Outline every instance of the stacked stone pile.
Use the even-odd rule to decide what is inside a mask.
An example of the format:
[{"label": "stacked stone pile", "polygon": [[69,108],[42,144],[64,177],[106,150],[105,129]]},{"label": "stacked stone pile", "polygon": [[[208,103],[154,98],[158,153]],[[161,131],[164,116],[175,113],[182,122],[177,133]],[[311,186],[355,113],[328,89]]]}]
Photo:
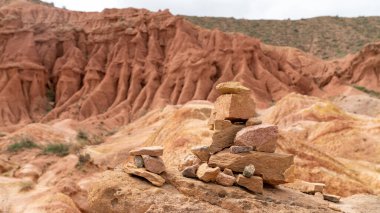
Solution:
[{"label": "stacked stone pile", "polygon": [[253,192],[262,193],[263,189],[263,183],[274,185],[286,183],[292,181],[293,165],[293,156],[291,155],[274,153],[276,148],[276,142],[279,134],[277,126],[263,123],[255,117],[255,103],[249,94],[250,90],[242,85],[238,82],[227,82],[219,84],[216,88],[222,95],[217,98],[214,109],[211,115],[208,125],[211,130],[215,130],[212,136],[212,144],[209,146],[198,146],[191,149],[193,155],[187,156],[179,167],[183,176],[191,178],[197,178],[205,182],[215,182],[224,186],[231,186],[235,184],[242,186]]},{"label": "stacked stone pile", "polygon": [[163,147],[157,146],[153,146],[151,147],[143,147],[132,150],[128,153],[132,156],[134,156],[134,165],[128,165],[125,170],[128,174],[135,175],[146,179],[154,185],[161,186],[165,183],[165,179],[159,175],[164,172],[166,168],[164,163],[160,156],[164,155],[163,154]]}]

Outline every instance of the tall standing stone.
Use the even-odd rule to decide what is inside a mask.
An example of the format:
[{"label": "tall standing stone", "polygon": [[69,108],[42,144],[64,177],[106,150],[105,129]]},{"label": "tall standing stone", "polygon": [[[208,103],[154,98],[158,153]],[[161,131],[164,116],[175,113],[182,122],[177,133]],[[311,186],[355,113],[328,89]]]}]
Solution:
[{"label": "tall standing stone", "polygon": [[231,121],[240,120],[247,120],[255,115],[255,103],[252,98],[250,98],[249,94],[225,94],[220,96],[216,99],[216,100],[214,104],[215,116],[215,120],[233,120]]}]

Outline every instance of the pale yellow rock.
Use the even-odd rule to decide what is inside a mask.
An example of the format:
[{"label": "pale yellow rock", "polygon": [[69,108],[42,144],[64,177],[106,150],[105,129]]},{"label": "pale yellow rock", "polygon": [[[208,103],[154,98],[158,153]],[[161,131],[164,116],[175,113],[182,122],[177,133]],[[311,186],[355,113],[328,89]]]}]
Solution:
[{"label": "pale yellow rock", "polygon": [[265,182],[274,185],[282,184],[292,180],[293,174],[293,168],[294,156],[289,154],[269,153],[252,151],[248,153],[244,153],[234,154],[229,152],[229,150],[223,150],[210,157],[209,161],[209,165],[215,167],[220,167],[221,169],[228,168],[235,172],[243,172],[245,167],[251,164],[255,165],[255,175],[259,175],[262,176]]},{"label": "pale yellow rock", "polygon": [[140,155],[158,156],[162,156],[163,154],[163,147],[159,146],[152,146],[150,147],[143,147],[137,148],[133,150],[132,150],[128,153],[133,156]]},{"label": "pale yellow rock", "polygon": [[259,193],[263,193],[263,180],[261,177],[253,176],[249,178],[245,177],[244,176],[239,174],[236,181],[237,184],[244,187],[253,192]]},{"label": "pale yellow rock", "polygon": [[213,168],[210,167],[206,164],[208,163],[204,163],[200,165],[197,171],[197,177],[201,180],[205,182],[215,181],[218,174],[219,174],[220,170],[220,168],[219,167]]},{"label": "pale yellow rock", "polygon": [[216,87],[216,90],[222,94],[236,94],[249,93],[250,91],[250,89],[244,86],[239,82],[230,81],[228,82],[219,83]]},{"label": "pale yellow rock", "polygon": [[256,117],[251,117],[253,118],[249,118],[246,123],[246,126],[251,126],[258,125],[262,124],[262,121]]}]

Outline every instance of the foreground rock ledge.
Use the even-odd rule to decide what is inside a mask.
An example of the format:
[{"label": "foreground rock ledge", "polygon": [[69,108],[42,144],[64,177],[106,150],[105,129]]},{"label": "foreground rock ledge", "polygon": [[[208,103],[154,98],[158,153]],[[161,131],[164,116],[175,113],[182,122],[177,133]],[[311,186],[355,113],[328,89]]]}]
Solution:
[{"label": "foreground rock ledge", "polygon": [[165,183],[165,179],[163,178],[159,175],[149,172],[143,168],[139,168],[125,167],[123,171],[129,174],[138,176],[144,178],[154,185],[157,186],[161,186]]},{"label": "foreground rock ledge", "polygon": [[243,172],[245,167],[251,164],[255,165],[255,174],[263,177],[264,182],[274,185],[283,184],[283,183],[292,182],[293,176],[293,166],[294,159],[293,155],[286,154],[270,153],[258,152],[252,151],[248,153],[241,153],[235,154],[231,153],[227,150],[224,150],[211,156],[209,160],[209,165],[213,167],[220,167],[221,169],[228,168],[234,171],[239,173]]},{"label": "foreground rock ledge", "polygon": [[135,149],[130,151],[129,154],[133,156],[140,155],[146,155],[158,157],[163,155],[163,147],[159,146],[152,146],[150,147],[143,147],[137,148]]}]

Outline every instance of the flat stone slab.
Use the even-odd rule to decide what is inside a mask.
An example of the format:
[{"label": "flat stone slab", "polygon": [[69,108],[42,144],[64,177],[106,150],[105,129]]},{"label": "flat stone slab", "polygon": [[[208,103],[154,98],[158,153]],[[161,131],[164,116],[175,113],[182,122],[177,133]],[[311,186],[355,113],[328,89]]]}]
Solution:
[{"label": "flat stone slab", "polygon": [[237,184],[244,187],[253,192],[262,194],[263,192],[263,180],[261,177],[253,176],[249,178],[242,176],[244,175],[239,174],[236,181]]},{"label": "flat stone slab", "polygon": [[250,146],[254,147],[255,150],[263,152],[268,152],[272,153],[275,152],[277,142],[278,134],[278,127],[274,125],[264,124],[260,124],[262,125],[258,125],[246,127],[241,130],[237,133],[235,138],[234,145],[245,146]]},{"label": "flat stone slab", "polygon": [[250,89],[244,86],[239,82],[231,81],[227,82],[219,83],[216,87],[216,89],[219,93],[224,94],[236,94],[249,93],[250,91]]},{"label": "flat stone slab", "polygon": [[137,148],[133,150],[132,150],[128,153],[133,156],[140,155],[158,156],[162,156],[163,154],[163,147],[159,146],[152,146],[150,147],[143,147]]},{"label": "flat stone slab", "polygon": [[323,195],[324,200],[331,201],[329,202],[339,203],[341,198],[340,196],[328,194],[323,194]]},{"label": "flat stone slab", "polygon": [[165,179],[163,178],[159,175],[152,173],[148,171],[143,168],[137,168],[127,167],[123,169],[125,172],[131,175],[133,175],[141,177],[147,180],[151,183],[156,186],[161,186],[165,183]]},{"label": "flat stone slab", "polygon": [[210,157],[209,161],[209,165],[214,167],[215,166],[222,168],[220,169],[228,168],[235,172],[243,173],[245,167],[251,164],[255,166],[255,175],[263,176],[264,182],[274,185],[276,185],[294,181],[293,180],[293,170],[294,156],[287,154],[269,153],[252,151],[248,153],[244,153],[234,154],[229,152],[229,150],[223,150]]}]

